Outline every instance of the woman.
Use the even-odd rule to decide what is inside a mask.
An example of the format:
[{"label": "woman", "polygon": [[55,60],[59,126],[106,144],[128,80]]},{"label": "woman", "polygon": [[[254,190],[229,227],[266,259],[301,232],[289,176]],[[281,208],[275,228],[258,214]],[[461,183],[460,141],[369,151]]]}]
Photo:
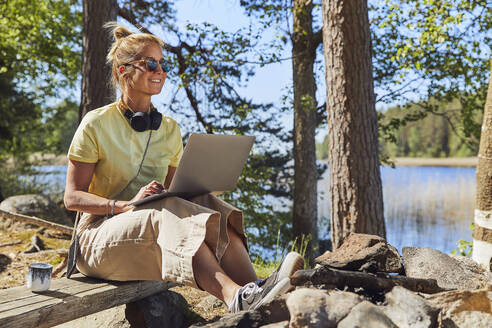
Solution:
[{"label": "woman", "polygon": [[179,127],[173,119],[162,115],[151,105],[151,96],[160,93],[170,68],[162,53],[163,42],[153,35],[133,32],[115,23],[110,23],[105,26],[111,28],[115,39],[107,58],[112,67],[113,85],[121,90],[121,98],[116,102],[90,112],[84,117],[72,141],[68,154],[69,160],[64,201],[68,209],[83,212],[77,231],[80,250],[77,259],[77,268],[85,275],[111,280],[163,280],[177,282],[206,290],[227,304],[231,312],[255,308],[290,288],[289,276],[303,265],[302,257],[296,253],[290,253],[275,272],[265,280],[258,281],[249,258],[242,222],[242,213],[222,200],[209,194],[188,200],[172,197],[134,208],[129,204],[169,187],[183,150]]}]

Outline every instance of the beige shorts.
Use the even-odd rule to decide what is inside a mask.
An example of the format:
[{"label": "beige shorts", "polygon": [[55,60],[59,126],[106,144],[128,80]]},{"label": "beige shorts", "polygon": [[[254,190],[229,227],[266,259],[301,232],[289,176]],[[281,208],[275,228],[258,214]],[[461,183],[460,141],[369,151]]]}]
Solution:
[{"label": "beige shorts", "polygon": [[204,241],[214,253],[219,263],[229,243],[227,228],[228,223],[242,237],[246,250],[248,248],[243,226],[242,212],[215,196],[209,194],[193,198],[189,201],[176,197],[172,197],[150,203],[137,209],[108,218],[98,218],[87,225],[90,215],[83,214],[79,227],[79,240],[80,252],[77,257],[77,269],[85,275],[109,280],[127,281],[132,280],[160,280],[178,282],[189,286],[198,287],[193,274],[192,258]]}]

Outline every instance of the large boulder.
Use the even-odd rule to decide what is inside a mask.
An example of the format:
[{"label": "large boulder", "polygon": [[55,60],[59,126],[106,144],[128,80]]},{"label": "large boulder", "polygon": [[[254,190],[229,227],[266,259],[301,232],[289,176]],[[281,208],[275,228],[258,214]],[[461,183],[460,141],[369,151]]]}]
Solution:
[{"label": "large boulder", "polygon": [[478,311],[463,311],[454,315],[450,318],[442,321],[442,327],[452,327],[467,328],[471,327],[476,328],[488,328],[492,327],[492,314]]},{"label": "large boulder", "polygon": [[[0,203],[0,209],[6,211],[14,213],[37,217],[48,221],[69,226],[73,226],[73,224],[64,211],[55,203],[46,196],[35,194],[29,194],[27,195],[18,195],[9,197]],[[26,226],[31,227],[31,225],[8,219],[1,218],[0,221],[0,228],[8,228],[13,226],[18,227]]]},{"label": "large boulder", "polygon": [[425,295],[428,302],[434,306],[441,309],[440,316],[440,322],[442,327],[464,327],[487,328],[492,327],[492,310],[490,294],[492,291],[492,285],[487,288],[475,290],[457,290],[429,295]]},{"label": "large boulder", "polygon": [[243,311],[236,313],[227,314],[217,321],[206,325],[193,325],[189,328],[196,328],[200,327],[207,328],[222,328],[239,327],[258,328],[264,326],[264,321],[263,313],[257,310],[250,311]]},{"label": "large boulder", "polygon": [[279,322],[266,325],[261,326],[260,328],[288,328],[289,326],[289,321],[287,320],[285,321]]},{"label": "large boulder", "polygon": [[356,327],[361,328],[398,328],[392,320],[386,316],[381,307],[379,307],[367,301],[363,301],[354,307],[346,317],[338,324],[337,328],[352,328]]},{"label": "large boulder", "polygon": [[131,323],[132,327],[160,328],[163,327],[178,327],[190,326],[186,322],[185,312],[188,310],[188,303],[182,295],[173,291],[166,290],[149,296],[132,303],[127,304],[125,312],[126,319]]},{"label": "large boulder", "polygon": [[280,328],[285,326],[286,321],[288,326],[289,312],[286,305],[286,300],[289,294],[285,294],[275,298],[270,302],[262,305],[262,306],[255,310],[243,311],[236,313],[227,314],[219,320],[204,326],[200,324],[191,326],[192,327],[222,328],[237,327],[246,327],[250,328],[263,327],[267,325],[270,327]]},{"label": "large boulder", "polygon": [[489,277],[480,267],[470,264],[469,260],[449,256],[437,250],[429,248],[409,247],[404,247],[402,251],[406,276],[414,278],[431,279],[435,279],[440,287],[447,289],[477,289],[486,287],[489,281]]},{"label": "large boulder", "polygon": [[356,271],[379,272],[391,272],[398,273],[402,272],[402,268],[401,258],[396,248],[387,243],[384,238],[378,236],[365,234],[351,233],[346,239],[340,247],[332,252],[327,252],[314,260],[316,263],[340,269]]},{"label": "large boulder", "polygon": [[386,306],[382,307],[383,312],[399,327],[420,328],[429,328],[436,327],[440,310],[439,308],[432,305],[424,298],[402,287],[398,286],[393,288],[390,292],[385,295],[386,302]]},{"label": "large boulder", "polygon": [[340,291],[328,291],[309,288],[304,288],[296,290],[288,295],[287,304],[290,314],[290,328],[312,327],[310,328],[318,327],[322,328],[337,327],[337,325],[350,311],[356,305],[364,300],[358,295],[353,293]]}]

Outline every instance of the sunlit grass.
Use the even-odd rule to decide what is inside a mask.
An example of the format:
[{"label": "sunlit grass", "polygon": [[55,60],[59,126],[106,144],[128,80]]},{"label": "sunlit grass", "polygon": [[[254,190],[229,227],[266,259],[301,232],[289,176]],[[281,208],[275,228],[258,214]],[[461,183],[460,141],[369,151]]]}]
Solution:
[{"label": "sunlit grass", "polygon": [[263,279],[269,276],[279,266],[283,259],[285,255],[289,252],[296,252],[300,254],[304,259],[304,266],[306,269],[309,265],[309,261],[306,256],[306,252],[308,245],[312,238],[311,235],[305,236],[303,235],[300,239],[296,238],[291,242],[289,243],[290,247],[286,249],[280,246],[279,242],[280,238],[280,231],[278,231],[277,236],[277,240],[274,251],[274,256],[273,260],[266,260],[260,257],[256,257],[256,259],[252,262],[254,270],[255,270],[259,279]]}]

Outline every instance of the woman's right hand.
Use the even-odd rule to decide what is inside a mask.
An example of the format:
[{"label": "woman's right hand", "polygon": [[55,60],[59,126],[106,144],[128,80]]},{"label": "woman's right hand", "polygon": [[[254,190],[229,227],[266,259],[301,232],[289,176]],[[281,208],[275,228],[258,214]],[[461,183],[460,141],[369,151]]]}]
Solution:
[{"label": "woman's right hand", "polygon": [[154,180],[148,184],[147,185],[142,187],[136,195],[131,199],[130,203],[140,200],[148,196],[162,192],[165,188],[162,184]]}]

